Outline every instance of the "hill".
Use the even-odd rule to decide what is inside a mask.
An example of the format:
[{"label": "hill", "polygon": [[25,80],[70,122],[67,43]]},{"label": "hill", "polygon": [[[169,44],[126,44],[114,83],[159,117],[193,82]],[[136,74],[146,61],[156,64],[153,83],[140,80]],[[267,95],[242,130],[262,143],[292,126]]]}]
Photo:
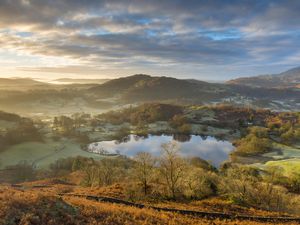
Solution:
[{"label": "hill", "polygon": [[[74,83],[63,83],[68,81],[72,82],[73,79],[60,79],[61,83],[57,84],[45,83],[26,78],[13,78],[0,80],[0,106],[2,110],[11,111],[15,111],[21,113],[55,114],[71,114],[75,112],[90,111],[96,112],[114,107],[121,107],[127,104],[134,104],[146,102],[157,102],[183,104],[208,104],[225,103],[236,104],[241,106],[246,104],[256,107],[260,107],[278,110],[298,110],[300,106],[300,90],[296,88],[290,88],[284,85],[280,88],[268,87],[260,87],[253,85],[244,85],[237,82],[219,83],[212,83],[196,80],[187,80],[164,76],[156,77],[143,74],[137,74],[132,76],[110,80],[102,84],[96,83],[75,83],[78,82],[85,82],[85,79],[75,79]],[[296,86],[297,76],[295,76],[295,71],[290,71],[288,76],[292,79]]]},{"label": "hill", "polygon": [[[251,104],[255,107],[275,108],[277,110],[281,110],[285,109],[290,110],[298,107],[298,102],[300,98],[300,92],[297,88],[293,89],[287,87],[277,88],[270,87],[246,86],[237,82],[219,83],[212,83],[196,80],[185,80],[168,77],[157,77],[141,74],[131,76],[112,80],[100,85],[97,85],[88,89],[86,93],[93,98],[104,99],[109,98],[122,104],[135,103],[154,101],[158,101],[171,103],[196,104],[206,104],[227,102],[240,105]],[[290,76],[292,77],[294,73],[290,72]],[[265,102],[262,107],[261,101]]]},{"label": "hill", "polygon": [[168,77],[153,77],[148,75],[140,74],[131,76],[117,79],[109,81],[101,85],[95,86],[88,90],[102,97],[114,97],[119,96],[121,100],[130,102],[143,101],[163,100],[174,99],[193,99],[210,100],[222,96],[226,95],[226,87],[218,84],[213,84],[201,81],[196,82],[192,82],[188,80],[184,80]]},{"label": "hill", "polygon": [[230,84],[240,85],[247,86],[255,87],[270,88],[299,88],[300,84],[300,67],[297,67],[281,73],[280,74],[266,75],[255,76],[253,77],[240,78],[228,81],[227,83]]}]

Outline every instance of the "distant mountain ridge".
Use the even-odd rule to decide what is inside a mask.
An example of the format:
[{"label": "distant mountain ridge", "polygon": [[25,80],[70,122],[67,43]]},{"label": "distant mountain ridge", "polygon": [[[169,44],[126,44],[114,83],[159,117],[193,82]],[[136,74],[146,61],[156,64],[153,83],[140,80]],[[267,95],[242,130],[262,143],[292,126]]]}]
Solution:
[{"label": "distant mountain ridge", "polygon": [[[117,101],[121,103],[128,104],[143,102],[157,102],[157,101],[188,104],[207,104],[225,102],[236,104],[257,104],[264,105],[261,107],[278,107],[273,104],[280,104],[279,108],[284,106],[281,104],[288,104],[284,107],[298,107],[300,102],[300,91],[296,88],[285,88],[261,87],[257,85],[245,85],[226,83],[211,83],[195,80],[178,79],[171,77],[156,77],[143,74],[139,74],[131,76],[115,79],[100,85],[96,85],[86,90],[86,94],[92,98],[99,99],[110,99],[110,101]],[[294,74],[290,72],[291,76]]]},{"label": "distant mountain ridge", "polygon": [[[129,104],[137,104],[145,102],[159,102],[181,104],[212,104],[225,103],[241,105],[249,105],[280,110],[300,109],[300,90],[296,88],[279,88],[259,87],[255,86],[225,83],[212,83],[190,79],[179,79],[171,77],[160,76],[160,77],[141,74],[110,80],[102,84],[93,83],[89,84],[76,83],[70,84],[55,84],[45,83],[26,78],[10,79],[0,79],[0,108],[10,111],[18,110],[26,112],[40,112],[44,110],[48,113],[50,112],[54,114],[61,110],[81,111],[95,109],[95,110],[112,107],[117,107]],[[287,75],[293,84],[297,85],[297,70],[291,70]],[[23,107],[29,105],[32,107]],[[281,75],[273,75],[276,77]]]},{"label": "distant mountain ridge", "polygon": [[51,87],[51,84],[47,83],[46,83],[29,78],[0,78],[0,90],[15,90],[17,91],[33,89],[46,89]]},{"label": "distant mountain ridge", "polygon": [[26,86],[39,85],[45,84],[45,83],[29,78],[0,78],[0,86],[11,86],[22,85]]},{"label": "distant mountain ridge", "polygon": [[60,83],[67,84],[65,83],[70,84],[101,84],[106,82],[110,80],[111,79],[86,79],[70,78],[62,78],[58,79],[51,81],[58,84]]},{"label": "distant mountain ridge", "polygon": [[247,86],[255,87],[268,88],[300,88],[300,67],[297,67],[284,72],[278,74],[268,75],[263,75],[251,77],[241,78],[236,79],[228,81],[227,83],[230,84],[240,85]]},{"label": "distant mountain ridge", "polygon": [[[89,82],[83,82],[83,80],[75,82],[67,82],[68,78],[67,77],[67,81],[64,77],[61,82],[58,81],[57,83],[53,82],[49,82],[36,80],[31,78],[23,78],[16,77],[12,78],[0,78],[0,90],[18,91],[35,90],[60,90],[65,88],[69,89],[74,88],[86,88],[90,87],[106,82],[106,80],[99,79],[98,83],[97,83],[93,81]],[[63,82],[64,79],[66,82]],[[102,80],[102,82],[99,81]]]}]

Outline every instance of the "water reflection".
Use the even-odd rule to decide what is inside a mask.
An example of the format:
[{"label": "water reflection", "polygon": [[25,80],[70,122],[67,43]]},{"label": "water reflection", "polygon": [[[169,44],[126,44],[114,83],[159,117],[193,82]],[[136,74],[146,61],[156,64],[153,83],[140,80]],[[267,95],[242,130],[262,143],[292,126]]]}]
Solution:
[{"label": "water reflection", "polygon": [[179,134],[174,134],[173,136],[173,140],[180,142],[187,142],[191,140],[191,135]]},{"label": "water reflection", "polygon": [[230,142],[219,140],[213,137],[208,136],[204,137],[192,135],[175,135],[171,136],[163,135],[160,136],[150,135],[147,137],[139,137],[135,135],[131,135],[120,141],[105,141],[92,143],[88,146],[88,150],[92,152],[100,153],[113,154],[120,154],[129,156],[133,156],[139,152],[143,151],[148,152],[154,155],[158,156],[161,152],[161,144],[166,143],[171,141],[175,141],[179,144],[181,151],[181,155],[190,157],[196,156],[211,162],[214,166],[218,166],[224,161],[228,159],[228,155],[234,148]]}]

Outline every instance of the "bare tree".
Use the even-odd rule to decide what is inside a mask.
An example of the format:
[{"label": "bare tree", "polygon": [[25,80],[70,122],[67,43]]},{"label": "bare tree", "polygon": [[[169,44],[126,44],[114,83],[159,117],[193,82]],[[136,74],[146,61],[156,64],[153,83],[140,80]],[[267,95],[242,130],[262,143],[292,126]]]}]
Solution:
[{"label": "bare tree", "polygon": [[122,160],[118,158],[104,158],[98,163],[97,170],[97,180],[98,186],[106,186],[111,185],[116,182],[122,182],[122,181],[126,176],[126,166]]},{"label": "bare tree", "polygon": [[137,177],[137,178],[142,185],[144,194],[147,195],[147,191],[149,186],[149,183],[153,174],[153,172],[155,164],[155,159],[150,153],[144,152],[140,152],[135,156],[135,160],[137,163],[135,169],[135,170]]},{"label": "bare tree", "polygon": [[185,165],[185,164],[184,160],[180,157],[178,153],[179,151],[179,147],[177,143],[175,142],[171,142],[161,145],[162,149],[162,154],[160,160],[160,171],[166,183],[168,189],[172,197],[172,198],[176,198],[176,192],[179,188],[180,181],[183,176]]},{"label": "bare tree", "polygon": [[83,182],[86,186],[90,187],[94,187],[93,186],[96,176],[96,165],[92,164],[89,164],[87,165],[82,169],[84,173],[84,177]]},{"label": "bare tree", "polygon": [[110,185],[112,184],[115,177],[115,175],[117,167],[116,163],[114,159],[105,158],[101,160],[98,166],[98,185],[100,186],[104,185],[105,186]]}]

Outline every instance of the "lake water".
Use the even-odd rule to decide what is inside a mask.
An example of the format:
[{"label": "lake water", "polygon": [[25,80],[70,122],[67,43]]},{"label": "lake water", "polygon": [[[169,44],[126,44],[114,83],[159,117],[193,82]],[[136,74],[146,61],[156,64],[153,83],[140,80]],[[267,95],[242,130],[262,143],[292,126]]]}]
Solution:
[{"label": "lake water", "polygon": [[139,152],[148,152],[156,156],[159,156],[161,152],[161,145],[168,142],[173,141],[177,142],[180,148],[180,155],[189,157],[194,156],[199,157],[208,161],[213,165],[218,167],[222,162],[228,159],[229,153],[235,148],[230,142],[218,140],[213,137],[204,137],[192,135],[190,136],[171,136],[163,135],[159,136],[151,135],[145,138],[134,135],[131,135],[121,142],[117,141],[106,141],[91,143],[88,147],[88,151],[101,154],[118,154],[125,155],[130,157],[135,155]]}]

